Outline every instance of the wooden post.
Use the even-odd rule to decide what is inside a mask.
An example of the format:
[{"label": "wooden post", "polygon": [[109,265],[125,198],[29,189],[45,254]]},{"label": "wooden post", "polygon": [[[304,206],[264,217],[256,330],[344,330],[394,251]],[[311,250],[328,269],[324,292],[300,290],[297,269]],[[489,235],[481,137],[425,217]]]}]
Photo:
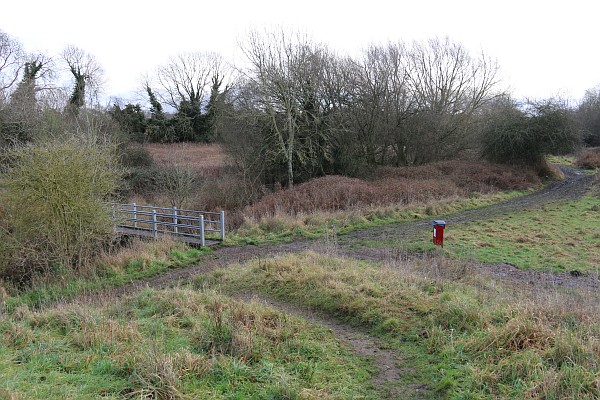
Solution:
[{"label": "wooden post", "polygon": [[199,220],[200,228],[199,226],[200,242],[201,246],[205,246],[205,240],[204,221],[204,216],[202,215],[200,215]]},{"label": "wooden post", "polygon": [[156,237],[158,236],[157,227],[157,220],[156,211],[154,208],[152,211],[152,228],[153,236]]},{"label": "wooden post", "polygon": [[224,241],[225,237],[225,215],[224,211],[220,211],[220,227],[221,241]]}]

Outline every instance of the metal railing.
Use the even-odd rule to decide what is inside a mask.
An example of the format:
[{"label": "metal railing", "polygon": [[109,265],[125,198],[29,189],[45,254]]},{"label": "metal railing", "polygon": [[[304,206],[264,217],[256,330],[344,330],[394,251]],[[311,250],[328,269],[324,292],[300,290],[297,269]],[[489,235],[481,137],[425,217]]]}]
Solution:
[{"label": "metal railing", "polygon": [[113,216],[117,221],[117,227],[123,233],[157,237],[170,234],[174,239],[199,244],[205,247],[207,240],[221,241],[225,240],[225,220],[224,211],[218,212],[178,209],[177,207],[169,208],[139,205],[132,203],[127,204],[111,203]]}]

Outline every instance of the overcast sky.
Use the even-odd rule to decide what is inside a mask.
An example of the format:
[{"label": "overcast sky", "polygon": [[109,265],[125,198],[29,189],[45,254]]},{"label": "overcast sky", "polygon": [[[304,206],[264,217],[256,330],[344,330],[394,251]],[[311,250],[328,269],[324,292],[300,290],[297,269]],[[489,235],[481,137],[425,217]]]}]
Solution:
[{"label": "overcast sky", "polygon": [[317,41],[326,43],[343,53],[355,53],[368,44],[402,40],[408,41],[447,36],[463,44],[473,52],[481,51],[498,60],[503,78],[503,85],[510,88],[516,97],[544,98],[556,95],[579,100],[586,90],[600,84],[600,54],[597,49],[600,35],[596,2],[591,0],[511,0],[497,1],[453,0],[405,1],[301,0],[297,2],[278,0],[228,0],[196,1],[174,0],[158,2],[151,0],[106,0],[99,2],[80,0],[30,0],[5,2],[0,8],[0,29],[19,40],[28,51],[41,50],[56,55],[68,44],[72,44],[94,55],[103,66],[107,80],[103,94],[127,97],[139,87],[140,76],[163,63],[172,55],[186,51],[218,51],[226,57],[235,56],[237,44],[249,29],[284,26],[307,32]]}]

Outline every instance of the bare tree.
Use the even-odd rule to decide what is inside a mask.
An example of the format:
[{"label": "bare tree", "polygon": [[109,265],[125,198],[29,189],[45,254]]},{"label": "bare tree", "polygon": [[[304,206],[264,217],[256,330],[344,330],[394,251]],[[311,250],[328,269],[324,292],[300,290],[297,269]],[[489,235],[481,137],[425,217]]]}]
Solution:
[{"label": "bare tree", "polygon": [[18,80],[19,75],[23,65],[24,53],[20,43],[4,32],[0,30],[0,95],[7,97],[6,91],[12,87]]},{"label": "bare tree", "polygon": [[406,140],[407,158],[409,162],[422,163],[454,155],[465,147],[468,142],[469,135],[474,112],[495,96],[495,92],[498,82],[498,65],[483,54],[474,59],[461,44],[446,39],[435,38],[423,43],[414,41],[409,51],[408,78],[413,103],[415,110],[415,118],[406,125]]},{"label": "bare tree", "polygon": [[74,79],[74,85],[71,97],[69,99],[69,105],[73,110],[77,110],[84,106],[87,98],[94,99],[103,83],[103,71],[99,63],[94,56],[77,47],[70,45],[65,48],[62,54],[62,57],[66,64]]},{"label": "bare tree", "polygon": [[250,67],[245,72],[247,83],[254,89],[256,111],[264,117],[267,136],[265,143],[265,155],[273,163],[278,159],[283,161],[287,168],[287,185],[293,186],[296,165],[306,165],[316,159],[316,154],[322,154],[329,147],[328,142],[330,138],[322,124],[326,103],[323,96],[324,68],[329,55],[325,47],[314,44],[306,35],[298,33],[289,33],[282,30],[276,32],[266,32],[262,34],[256,31],[250,33],[246,42],[241,45]]},{"label": "bare tree", "polygon": [[403,154],[404,145],[402,124],[412,109],[412,99],[409,92],[408,83],[407,52],[404,43],[390,44],[386,46],[380,46],[372,45],[366,49],[362,59],[354,63],[353,84],[355,88],[356,95],[350,105],[351,112],[349,114],[352,124],[360,157],[364,158],[367,163],[372,165],[389,163],[393,159],[396,164]]},{"label": "bare tree", "polygon": [[215,81],[221,83],[227,73],[227,68],[223,59],[219,54],[212,52],[192,52],[180,54],[171,58],[165,65],[159,67],[156,72],[155,84],[158,88],[157,93],[163,103],[177,110],[184,101],[199,108],[205,107],[209,99],[212,87]]}]

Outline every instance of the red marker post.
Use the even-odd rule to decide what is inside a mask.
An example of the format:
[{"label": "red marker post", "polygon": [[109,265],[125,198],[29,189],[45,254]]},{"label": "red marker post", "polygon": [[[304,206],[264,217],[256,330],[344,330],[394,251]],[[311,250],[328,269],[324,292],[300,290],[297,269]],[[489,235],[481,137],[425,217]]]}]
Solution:
[{"label": "red marker post", "polygon": [[434,220],[433,223],[433,241],[434,245],[437,245],[443,247],[444,235],[444,231],[446,224],[444,220]]}]

